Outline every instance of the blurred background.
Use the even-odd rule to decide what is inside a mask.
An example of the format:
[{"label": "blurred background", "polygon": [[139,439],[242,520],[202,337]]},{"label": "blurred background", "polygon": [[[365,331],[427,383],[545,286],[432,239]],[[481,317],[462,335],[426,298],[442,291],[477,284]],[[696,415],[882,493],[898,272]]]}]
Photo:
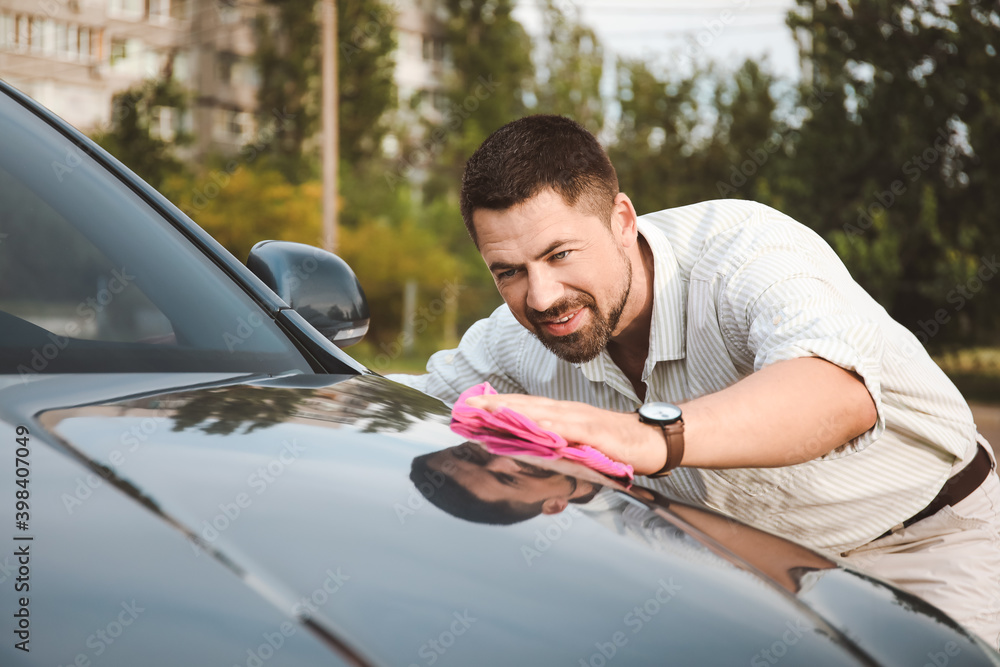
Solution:
[{"label": "blurred background", "polygon": [[[418,370],[431,352],[455,344],[464,329],[502,303],[460,219],[457,196],[463,162],[488,134],[508,121],[530,113],[560,113],[576,119],[602,139],[639,214],[714,198],[746,198],[772,205],[816,230],[830,242],[859,282],[926,345],[971,400],[1000,401],[1000,182],[1000,4],[983,0],[704,0],[337,0],[338,222],[335,251],[352,265],[367,292],[373,315],[370,334],[350,352],[378,372]],[[324,113],[321,70],[323,26],[318,0],[0,0],[0,75],[87,133],[163,193],[242,260],[256,240],[282,238],[322,246],[321,126]]]}]

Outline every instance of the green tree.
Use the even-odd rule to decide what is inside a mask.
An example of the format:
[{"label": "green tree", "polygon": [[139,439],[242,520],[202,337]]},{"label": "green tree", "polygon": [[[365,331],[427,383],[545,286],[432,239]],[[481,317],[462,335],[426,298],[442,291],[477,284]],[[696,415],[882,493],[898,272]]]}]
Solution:
[{"label": "green tree", "polygon": [[1000,317],[991,298],[976,295],[996,289],[975,274],[989,275],[988,261],[1000,244],[1000,193],[994,184],[1000,173],[1000,159],[995,148],[1000,140],[1000,96],[996,84],[1000,70],[1000,13],[995,3],[967,0],[945,3],[892,0],[841,3],[801,0],[787,21],[801,38],[803,61],[810,76],[803,89],[801,109],[807,117],[781,186],[788,212],[811,223],[835,244],[857,277],[906,327],[920,331],[919,323],[940,319],[932,346],[952,340],[994,339]]},{"label": "green tree", "polygon": [[515,3],[511,0],[444,0],[446,10],[445,37],[451,64],[447,85],[448,106],[437,135],[432,133],[431,153],[438,157],[438,173],[446,179],[441,191],[456,191],[466,160],[488,135],[503,125],[527,113],[526,95],[533,89],[534,71],[531,56],[531,40],[521,24],[512,15]]},{"label": "green tree", "polygon": [[189,138],[182,134],[168,140],[152,132],[155,114],[161,108],[171,108],[177,113],[183,112],[187,105],[187,96],[172,77],[168,68],[163,78],[149,79],[113,96],[111,124],[107,130],[95,134],[92,138],[153,187],[160,187],[168,177],[178,175],[184,171],[183,163],[174,156],[174,145],[188,142]]},{"label": "green tree", "polygon": [[673,79],[661,78],[642,60],[622,60],[617,65],[618,97],[621,113],[614,143],[608,149],[618,172],[621,189],[627,193],[640,213],[722,197],[748,198],[767,201],[773,198],[767,175],[777,168],[773,155],[786,150],[787,137],[774,117],[776,103],[771,91],[774,81],[756,62],[748,61],[733,74],[720,71],[711,65],[697,67],[690,75]]},{"label": "green tree", "polygon": [[539,79],[535,91],[538,112],[558,114],[572,118],[597,135],[604,128],[604,101],[601,94],[600,85],[603,73],[604,53],[596,34],[592,29],[579,21],[579,11],[574,8],[572,14],[568,14],[555,0],[545,0],[541,7],[545,33],[542,43],[536,50],[540,53],[538,71]]},{"label": "green tree", "polygon": [[210,165],[194,177],[173,176],[164,183],[163,193],[238,258],[244,261],[254,243],[266,239],[287,240],[320,246],[322,189],[316,180],[294,185],[272,166],[263,161],[256,161],[231,173]]},{"label": "green tree", "polygon": [[[260,117],[264,122],[277,110],[294,119],[279,129],[271,159],[290,181],[299,183],[318,174],[318,160],[311,140],[320,128],[321,104],[321,33],[316,0],[265,0],[270,11],[261,13],[256,22],[257,48],[255,59],[261,78],[258,99]],[[339,143],[342,170],[379,156],[381,139],[388,129],[387,114],[396,106],[396,92],[393,76],[396,43],[394,29],[395,14],[386,3],[376,0],[339,0],[337,4]]]}]

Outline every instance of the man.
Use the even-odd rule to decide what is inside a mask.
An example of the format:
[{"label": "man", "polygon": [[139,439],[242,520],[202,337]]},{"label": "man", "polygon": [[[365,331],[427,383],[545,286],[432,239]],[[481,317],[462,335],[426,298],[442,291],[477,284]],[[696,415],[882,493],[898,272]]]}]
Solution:
[{"label": "man", "polygon": [[506,304],[468,330],[457,349],[434,354],[423,377],[402,380],[450,402],[471,385],[488,380],[502,395],[470,399],[471,404],[493,410],[506,405],[576,443],[591,445],[648,476],[651,488],[719,511],[851,561],[937,604],[997,647],[1000,643],[1000,486],[988,446],[977,435],[968,404],[913,337],[853,281],[830,247],[810,229],[763,205],[741,201],[708,202],[638,217],[628,197],[620,192],[613,167],[594,137],[568,118],[537,116],[517,120],[492,134],[467,162],[462,189],[462,216]]}]

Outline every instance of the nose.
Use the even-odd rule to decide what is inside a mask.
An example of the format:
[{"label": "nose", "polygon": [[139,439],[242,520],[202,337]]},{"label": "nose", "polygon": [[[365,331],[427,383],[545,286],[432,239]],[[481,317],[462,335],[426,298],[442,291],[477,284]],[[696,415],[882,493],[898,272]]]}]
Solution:
[{"label": "nose", "polygon": [[504,472],[512,474],[521,472],[521,470],[514,459],[506,456],[495,456],[483,466],[488,470],[499,472]]},{"label": "nose", "polygon": [[533,310],[540,312],[546,311],[558,302],[563,295],[563,286],[545,268],[530,270],[528,274],[528,287],[526,299],[526,305]]}]

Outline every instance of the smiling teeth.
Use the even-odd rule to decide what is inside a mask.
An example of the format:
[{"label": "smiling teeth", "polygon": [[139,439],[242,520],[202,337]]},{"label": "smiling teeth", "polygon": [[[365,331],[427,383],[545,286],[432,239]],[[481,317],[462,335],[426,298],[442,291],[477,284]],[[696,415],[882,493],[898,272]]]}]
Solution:
[{"label": "smiling teeth", "polygon": [[555,323],[564,323],[571,319],[571,316],[567,316],[559,320],[556,320]]}]

